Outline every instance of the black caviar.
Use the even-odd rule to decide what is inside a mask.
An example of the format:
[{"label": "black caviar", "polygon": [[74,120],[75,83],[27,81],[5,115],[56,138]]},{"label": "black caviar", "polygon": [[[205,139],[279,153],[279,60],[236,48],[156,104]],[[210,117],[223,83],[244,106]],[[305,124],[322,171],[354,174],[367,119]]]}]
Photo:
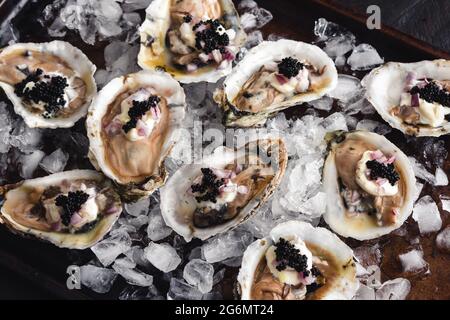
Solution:
[{"label": "black caviar", "polygon": [[282,238],[281,237],[276,245],[275,243],[276,248],[275,251],[277,264],[276,268],[278,271],[282,271],[289,267],[293,268],[298,272],[302,272],[304,276],[309,276],[309,270],[307,270],[307,266],[308,260],[306,255],[301,254],[299,249],[295,248],[295,246],[289,242]]},{"label": "black caviar", "polygon": [[139,101],[133,100],[132,103],[132,107],[128,111],[128,115],[130,118],[130,120],[122,126],[123,132],[128,133],[132,129],[136,127],[138,120],[142,118],[150,109],[156,107],[160,101],[159,97],[155,95],[151,95],[147,100],[143,101]]},{"label": "black caviar", "polygon": [[191,189],[193,193],[199,193],[204,195],[195,197],[197,202],[208,201],[212,201],[210,202],[216,203],[216,197],[220,194],[219,187],[223,184],[224,180],[222,179],[218,179],[211,169],[207,168],[200,168],[203,175],[201,183],[191,185]]},{"label": "black caviar", "polygon": [[69,192],[67,196],[63,195],[56,196],[55,204],[63,208],[63,212],[61,216],[62,223],[66,226],[69,226],[71,218],[74,213],[80,210],[82,205],[88,200],[89,196],[88,194],[82,191],[77,191],[75,192]]},{"label": "black caviar", "polygon": [[198,23],[193,26],[193,31],[196,31],[199,27],[203,25],[207,26],[207,28],[201,31],[196,32],[196,48],[202,51],[207,54],[211,53],[214,50],[218,49],[223,53],[225,47],[229,45],[229,38],[225,31],[224,27],[220,23],[218,20],[213,20],[209,19],[211,20],[202,21]]},{"label": "black caviar", "polygon": [[[43,117],[48,118],[54,117],[59,111],[66,104],[66,100],[64,98],[65,88],[68,87],[67,78],[60,76],[56,76],[44,75],[43,69],[38,69],[34,72],[30,72],[25,79],[15,85],[15,93],[18,97],[22,97],[26,101],[36,103],[43,102],[45,111],[42,115]],[[30,83],[35,83],[31,89],[26,86]]]},{"label": "black caviar", "polygon": [[421,88],[415,85],[410,91],[411,94],[419,94],[419,97],[425,100],[430,103],[436,102],[442,105],[446,106],[450,106],[450,93],[434,82],[428,82],[425,86]]},{"label": "black caviar", "polygon": [[384,164],[379,162],[376,160],[370,160],[366,162],[366,165],[369,170],[370,168],[370,178],[371,180],[375,180],[378,178],[383,178],[388,179],[391,185],[395,185],[395,184],[400,178],[400,177],[393,164],[392,163],[388,164]]},{"label": "black caviar", "polygon": [[300,62],[296,59],[291,57],[286,57],[288,58],[283,58],[281,62],[279,63],[278,64],[278,72],[288,78],[294,77],[298,75],[299,71],[303,69],[304,68],[304,64]]}]

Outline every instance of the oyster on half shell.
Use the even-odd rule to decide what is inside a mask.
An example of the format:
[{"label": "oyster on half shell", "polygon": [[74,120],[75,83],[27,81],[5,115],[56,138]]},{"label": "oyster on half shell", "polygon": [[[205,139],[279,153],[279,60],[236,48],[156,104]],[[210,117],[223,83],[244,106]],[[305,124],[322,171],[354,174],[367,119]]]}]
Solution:
[{"label": "oyster on half shell", "polygon": [[400,130],[406,134],[418,136],[439,136],[450,133],[450,61],[449,60],[422,61],[414,63],[406,63],[390,62],[373,70],[363,79],[362,83],[366,89],[366,96],[383,119],[393,127]]},{"label": "oyster on half shell", "polygon": [[199,163],[186,165],[178,170],[161,189],[161,211],[166,224],[188,241],[195,237],[203,240],[232,228],[249,218],[271,195],[279,183],[285,171],[287,163],[287,154],[283,141],[279,139],[254,140],[236,151],[225,147],[219,147],[210,156],[206,157]]},{"label": "oyster on half shell", "polygon": [[224,81],[223,87],[215,92],[214,99],[224,111],[224,123],[228,126],[248,127],[264,124],[269,116],[273,116],[279,111],[289,107],[318,99],[335,88],[338,78],[336,69],[332,60],[318,46],[291,40],[283,39],[276,41],[265,41],[250,50],[243,60],[238,63]]},{"label": "oyster on half shell", "polygon": [[187,83],[204,81],[215,82],[230,72],[237,53],[245,40],[245,34],[242,30],[237,12],[231,0],[154,0],[146,10],[146,18],[140,29],[141,37],[141,46],[138,58],[139,65],[144,69],[157,69],[162,68],[171,74],[180,82]]},{"label": "oyster on half shell", "polygon": [[290,221],[280,224],[271,230],[269,236],[255,241],[245,251],[238,277],[238,292],[242,300],[347,300],[353,298],[360,284],[356,278],[356,267],[352,250],[334,234],[327,229],[314,227],[308,223],[300,221]]},{"label": "oyster on half shell", "polygon": [[94,76],[96,68],[82,51],[66,42],[60,41],[53,41],[46,43],[20,43],[1,49],[0,54],[0,85],[14,106],[15,112],[21,116],[29,127],[56,128],[65,128],[72,127],[78,120],[86,115],[88,107],[97,91]]},{"label": "oyster on half shell", "polygon": [[115,191],[109,180],[101,174],[93,170],[74,170],[53,174],[45,177],[27,180],[14,185],[0,187],[5,199],[0,212],[0,221],[13,231],[25,235],[29,235],[52,243],[59,247],[78,249],[84,249],[90,247],[100,240],[111,228],[122,212],[122,207],[119,195]]},{"label": "oyster on half shell", "polygon": [[327,198],[327,206],[324,219],[333,231],[345,237],[351,237],[361,241],[376,238],[389,233],[402,225],[411,214],[416,193],[416,182],[413,170],[406,155],[397,147],[384,137],[374,133],[361,131],[353,132],[338,132],[329,136],[329,153],[325,162],[323,172],[323,183]]},{"label": "oyster on half shell", "polygon": [[150,194],[163,184],[167,178],[164,161],[177,140],[178,129],[184,117],[185,111],[185,94],[179,83],[168,74],[160,71],[142,71],[113,79],[101,90],[90,106],[87,121],[87,132],[90,143],[90,158],[93,165],[107,176],[117,183],[121,195],[125,201],[133,201]]}]

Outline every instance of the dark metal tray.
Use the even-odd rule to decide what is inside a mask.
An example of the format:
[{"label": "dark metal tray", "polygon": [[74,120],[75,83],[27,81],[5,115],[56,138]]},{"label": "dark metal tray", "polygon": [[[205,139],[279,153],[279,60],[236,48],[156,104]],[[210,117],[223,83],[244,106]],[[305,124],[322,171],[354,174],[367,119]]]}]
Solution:
[{"label": "dark metal tray", "polygon": [[[372,44],[387,61],[397,61],[408,62],[426,59],[445,58],[450,60],[450,54],[436,49],[418,40],[390,28],[384,27],[380,30],[367,30],[365,22],[366,18],[344,8],[333,5],[324,0],[304,0],[300,1],[282,0],[277,1],[259,0],[258,4],[273,13],[274,18],[262,31],[267,35],[273,33],[290,38],[309,42],[313,40],[314,21],[321,17],[336,22],[354,33],[360,41]],[[70,264],[85,263],[91,259],[93,255],[90,250],[81,251],[60,249],[48,244],[30,239],[26,239],[8,232],[4,226],[0,226],[0,267],[27,279],[56,297],[66,299],[116,299],[124,284],[119,279],[109,294],[99,295],[87,290],[68,290],[66,286],[66,269]],[[425,254],[424,258],[430,264],[431,275],[424,277],[408,277],[412,284],[412,289],[408,299],[450,299],[450,256],[438,252],[435,248],[434,241],[436,233],[421,237],[420,241]],[[10,18],[21,34],[21,41],[41,42],[49,40],[47,33],[36,20],[49,0],[36,1],[26,0],[2,0],[0,4],[0,24]],[[383,258],[381,266],[383,280],[403,276],[398,259],[398,254],[405,252],[410,242],[399,236],[389,235],[368,243],[380,243],[383,249]],[[82,49],[100,69],[103,65],[103,49],[106,43],[99,42],[94,46],[85,45],[74,33],[68,32],[64,39]],[[398,131],[394,130],[387,137],[408,154],[421,152]],[[434,188],[428,187],[423,192],[431,195],[439,205],[439,194],[450,195],[449,187]],[[417,224],[410,218],[407,222],[408,236],[413,237],[418,236]],[[231,286],[235,279],[236,269],[230,269],[225,282]],[[450,215],[441,212],[444,226],[450,224]],[[450,172],[450,156],[444,164],[444,172]],[[438,138],[445,141],[447,149],[450,150],[450,136]],[[346,241],[352,248],[362,244],[357,241]],[[83,133],[82,125],[72,130]],[[302,115],[288,109],[287,114]],[[0,101],[5,100],[4,96],[0,93]],[[376,115],[373,119],[381,121]]]}]

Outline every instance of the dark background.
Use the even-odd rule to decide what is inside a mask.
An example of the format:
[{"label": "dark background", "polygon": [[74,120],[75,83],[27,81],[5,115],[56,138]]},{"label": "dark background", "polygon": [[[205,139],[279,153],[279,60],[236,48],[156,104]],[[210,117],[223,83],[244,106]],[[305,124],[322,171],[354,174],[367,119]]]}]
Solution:
[{"label": "dark background", "polygon": [[[357,13],[365,14],[367,6],[374,4],[380,6],[382,23],[415,37],[427,43],[432,46],[450,53],[450,19],[448,19],[450,8],[450,0],[329,0],[328,3],[340,5]],[[56,297],[15,274],[8,270],[0,267],[0,299],[51,299]],[[286,1],[297,1],[300,5],[302,0],[283,0]]]}]

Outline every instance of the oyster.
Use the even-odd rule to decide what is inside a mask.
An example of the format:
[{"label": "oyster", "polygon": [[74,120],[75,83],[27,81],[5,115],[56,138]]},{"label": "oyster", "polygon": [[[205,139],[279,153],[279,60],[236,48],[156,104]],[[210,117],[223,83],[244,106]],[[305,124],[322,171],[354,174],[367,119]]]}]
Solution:
[{"label": "oyster", "polygon": [[111,183],[101,174],[92,170],[74,170],[54,174],[41,178],[26,180],[17,184],[0,187],[4,197],[4,201],[0,214],[0,221],[14,231],[26,235],[31,235],[40,239],[48,241],[59,247],[81,249],[90,247],[100,240],[110,230],[122,211],[122,207],[119,195],[115,192]]},{"label": "oyster", "polygon": [[140,29],[141,37],[141,47],[138,58],[139,65],[144,69],[152,69],[163,68],[174,76],[179,82],[187,83],[204,81],[215,82],[230,72],[237,53],[245,40],[245,34],[242,30],[237,12],[231,0],[154,0],[146,10],[146,19]]},{"label": "oyster", "polygon": [[204,240],[216,234],[229,230],[250,217],[271,195],[279,183],[285,171],[287,163],[287,154],[283,141],[278,139],[254,140],[236,151],[225,147],[219,147],[209,156],[204,158],[201,163],[186,165],[178,170],[161,190],[161,211],[166,224],[188,241],[195,237]]},{"label": "oyster", "polygon": [[279,111],[298,104],[315,100],[334,89],[337,83],[337,72],[333,62],[318,46],[296,41],[283,39],[274,42],[266,41],[253,48],[225,79],[222,89],[217,90],[214,98],[224,111],[224,121],[227,126],[233,126],[246,127],[264,124],[267,118],[275,114]]},{"label": "oyster", "polygon": [[87,130],[90,143],[90,159],[94,166],[101,170],[118,184],[120,192],[124,199],[132,201],[150,194],[164,183],[166,179],[166,171],[164,165],[164,160],[171,150],[177,139],[177,130],[185,115],[185,94],[179,83],[166,73],[157,71],[142,71],[113,79],[101,90],[90,106],[87,121]]},{"label": "oyster", "polygon": [[269,236],[255,241],[245,251],[238,277],[238,291],[242,300],[325,300],[335,299],[344,300],[351,299],[360,285],[356,278],[356,267],[352,250],[334,234],[325,228],[315,228],[308,223],[299,221],[289,221],[278,225],[271,231]]},{"label": "oyster", "polygon": [[402,151],[384,137],[374,133],[358,131],[348,133],[338,132],[330,140],[330,150],[325,163],[323,173],[323,182],[327,198],[327,207],[324,219],[332,230],[345,237],[350,237],[360,240],[373,239],[389,233],[402,225],[411,213],[416,192],[416,184],[414,172],[408,159]]},{"label": "oyster", "polygon": [[383,119],[393,127],[400,130],[406,134],[418,136],[438,136],[450,133],[450,60],[436,60],[432,61],[422,61],[414,63],[406,63],[390,62],[374,70],[362,80],[367,92],[366,97],[372,104]]},{"label": "oyster", "polygon": [[14,105],[15,112],[21,116],[29,127],[58,128],[65,128],[73,126],[75,122],[86,115],[90,103],[97,90],[93,75],[96,68],[83,52],[66,42],[60,41],[53,41],[46,43],[18,43],[2,49],[0,53],[0,86]]}]

